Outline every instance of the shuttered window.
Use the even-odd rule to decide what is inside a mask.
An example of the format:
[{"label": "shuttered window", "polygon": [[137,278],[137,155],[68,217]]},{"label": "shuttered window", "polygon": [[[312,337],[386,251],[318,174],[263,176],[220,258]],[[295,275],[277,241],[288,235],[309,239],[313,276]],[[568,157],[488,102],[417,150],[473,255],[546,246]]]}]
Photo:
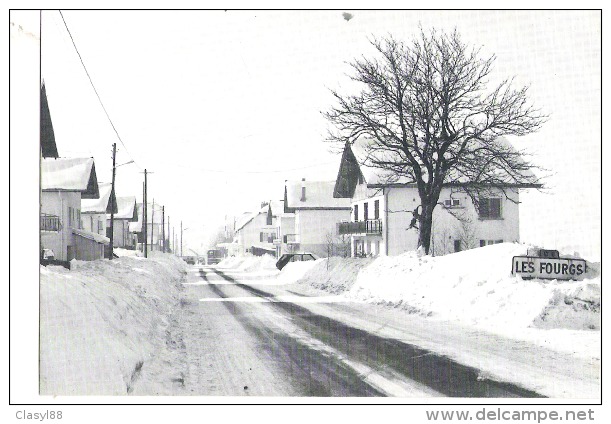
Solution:
[{"label": "shuttered window", "polygon": [[494,219],[495,218],[501,218],[501,198],[479,198],[479,217],[482,218]]}]

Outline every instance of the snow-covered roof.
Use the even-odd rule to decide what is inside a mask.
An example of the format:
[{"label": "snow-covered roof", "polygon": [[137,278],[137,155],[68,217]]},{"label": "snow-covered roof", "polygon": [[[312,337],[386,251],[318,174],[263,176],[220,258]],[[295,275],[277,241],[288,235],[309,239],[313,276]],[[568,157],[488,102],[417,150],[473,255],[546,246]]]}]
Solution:
[{"label": "snow-covered roof", "polygon": [[[148,224],[157,224],[161,226],[163,219],[162,206],[156,203],[155,203],[153,209],[153,203],[149,202],[147,208],[147,220]],[[137,221],[131,222],[129,224],[129,232],[142,232],[143,212],[143,204],[138,202],[137,206]]]},{"label": "snow-covered roof", "polygon": [[370,141],[362,136],[349,146],[359,165],[361,173],[365,181],[368,185],[389,184],[408,184],[413,182],[406,177],[402,176],[398,177],[385,170],[371,166],[370,152],[366,149]]},{"label": "snow-covered roof", "polygon": [[[350,200],[345,198],[334,198],[333,195],[335,185],[335,181],[304,181],[286,181],[286,206],[290,209],[350,209]],[[305,188],[305,199],[302,199],[302,187]]]},{"label": "snow-covered roof", "polygon": [[56,190],[65,191],[80,191],[83,199],[94,199],[99,197],[97,178],[95,171],[94,158],[41,158],[41,189],[44,191],[52,191]]},{"label": "snow-covered roof", "polygon": [[138,221],[138,217],[136,203],[136,196],[129,196],[127,197],[117,197],[116,200],[117,207],[117,211],[114,215],[114,219],[124,219],[129,221],[134,222]]},{"label": "snow-covered roof", "polygon": [[271,207],[272,214],[273,216],[277,216],[282,213],[283,213],[284,209],[284,201],[282,200],[271,200],[268,204],[263,206],[260,210],[259,213],[267,213],[270,207]]},{"label": "snow-covered roof", "polygon": [[108,244],[110,243],[110,239],[109,238],[99,234],[87,231],[80,229],[76,229],[72,229],[73,234],[104,244]]},{"label": "snow-covered roof", "polygon": [[[372,141],[363,137],[362,136],[348,147],[354,156],[359,166],[360,171],[365,183],[369,186],[380,186],[394,184],[406,185],[415,183],[408,177],[394,175],[387,170],[372,166],[372,153],[368,147]],[[495,180],[502,181],[506,181],[508,185],[519,185],[528,186],[532,182],[537,181],[536,177],[531,170],[527,170],[517,173],[513,176],[502,170],[502,167],[498,166],[495,170]],[[449,184],[467,184],[473,182],[468,176],[461,174],[456,169],[453,173],[449,173],[445,180]],[[502,136],[493,141],[501,148],[512,154],[516,154],[517,152],[508,140]],[[381,151],[376,151],[376,159],[380,160],[382,157]],[[392,161],[397,159],[389,158]]]},{"label": "snow-covered roof", "polygon": [[[115,196],[112,196],[112,183],[98,183],[99,191],[99,198],[95,199],[82,199],[81,204],[81,213],[103,214],[110,213],[113,202],[110,200]],[[114,204],[115,214],[117,211],[117,204],[115,199]]]},{"label": "snow-covered roof", "polygon": [[240,230],[247,224],[255,218],[261,212],[259,211],[255,212],[246,212],[236,218],[236,223],[235,230],[236,232]]},{"label": "snow-covered roof", "polygon": [[136,206],[137,213],[137,220],[134,222],[129,222],[129,232],[134,233],[138,233],[142,232],[143,211],[142,207],[142,203],[138,203]]}]

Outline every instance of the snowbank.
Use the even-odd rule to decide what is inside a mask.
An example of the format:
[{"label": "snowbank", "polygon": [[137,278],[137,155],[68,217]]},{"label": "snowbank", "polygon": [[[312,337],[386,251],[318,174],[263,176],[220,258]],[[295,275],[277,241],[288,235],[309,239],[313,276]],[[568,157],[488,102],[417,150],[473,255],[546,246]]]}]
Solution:
[{"label": "snowbank", "polygon": [[[303,262],[313,264],[309,267],[302,267],[306,272],[301,275],[292,276],[293,281],[297,281],[301,284],[305,284],[316,289],[323,290],[333,294],[340,294],[350,289],[355,282],[359,271],[372,263],[374,259],[368,258],[359,259],[355,258],[346,258],[333,257],[316,260],[315,262]],[[287,266],[299,263],[293,263]],[[285,274],[284,268],[282,274]],[[290,278],[288,275],[284,278]]]},{"label": "snowbank", "polygon": [[275,265],[277,260],[272,255],[264,255],[260,256],[246,255],[248,256],[236,257],[231,257],[223,259],[216,267],[231,269],[236,271],[247,272],[270,270],[277,270]]},{"label": "snowbank", "polygon": [[[394,257],[380,257],[358,273],[356,281],[345,296],[405,309],[412,312],[494,330],[509,328],[524,328],[534,325],[550,328],[600,329],[600,280],[595,271],[589,271],[589,278],[583,281],[529,280],[511,276],[511,257],[526,254],[527,246],[519,244],[503,243],[439,257],[420,256],[413,252]],[[588,268],[596,270],[596,264],[589,264]],[[581,317],[576,321],[576,314]],[[563,313],[571,309],[571,313]]]},{"label": "snowbank", "polygon": [[277,284],[290,284],[294,283],[298,281],[303,277],[308,274],[309,271],[323,263],[324,259],[319,259],[315,261],[306,261],[290,262],[286,264],[276,278]]},{"label": "snowbank", "polygon": [[173,255],[154,254],[148,259],[137,257],[123,257],[111,261],[101,260],[88,262],[74,261],[71,270],[53,266],[40,267],[40,391],[42,395],[123,395],[131,392],[143,366],[168,342],[169,335],[167,331],[170,316],[178,302],[179,291],[186,271],[186,263]]},{"label": "snowbank", "polygon": [[451,321],[509,335],[515,336],[516,330],[530,327],[549,329],[600,330],[600,263],[588,263],[588,277],[582,281],[524,280],[520,277],[511,276],[512,257],[526,254],[528,246],[515,243],[502,243],[439,257],[425,256],[416,251],[390,257],[383,256],[373,259],[336,258],[322,259],[312,263],[299,264],[294,276],[283,274],[293,271],[287,266],[280,276],[306,286],[335,294],[342,294],[348,298],[379,304],[436,319]]}]

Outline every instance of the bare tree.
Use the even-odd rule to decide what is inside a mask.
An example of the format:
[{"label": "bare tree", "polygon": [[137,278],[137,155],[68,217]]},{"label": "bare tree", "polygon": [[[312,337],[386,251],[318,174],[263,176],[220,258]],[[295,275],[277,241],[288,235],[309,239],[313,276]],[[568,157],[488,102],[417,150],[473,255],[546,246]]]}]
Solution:
[{"label": "bare tree", "polygon": [[326,267],[328,271],[329,268],[329,264],[331,255],[332,256],[334,256],[335,252],[335,237],[333,233],[332,232],[328,232],[325,236],[325,244],[327,256],[327,262]]},{"label": "bare tree", "polygon": [[458,239],[462,242],[461,250],[468,250],[477,247],[476,241],[475,224],[471,217],[466,216],[459,219],[459,230]]},{"label": "bare tree", "polygon": [[489,89],[489,79],[496,56],[480,59],[480,51],[464,44],[456,31],[449,34],[432,31],[427,34],[421,30],[420,35],[409,45],[390,37],[371,41],[378,54],[375,58],[360,58],[351,63],[354,74],[350,78],[363,88],[357,95],[342,95],[333,90],[337,104],[324,114],[334,127],[328,136],[331,142],[353,143],[360,138],[366,138],[366,165],[383,170],[388,182],[408,182],[416,184],[421,205],[412,212],[414,219],[411,226],[419,231],[418,243],[428,254],[431,240],[432,215],[444,185],[457,186],[466,191],[478,208],[478,196],[492,188],[504,191],[508,187],[524,186],[541,188],[540,180],[530,171],[537,166],[526,160],[525,152],[516,150],[504,140],[502,136],[521,136],[537,131],[547,118],[529,103],[526,88],[512,89],[513,79],[507,79]]}]

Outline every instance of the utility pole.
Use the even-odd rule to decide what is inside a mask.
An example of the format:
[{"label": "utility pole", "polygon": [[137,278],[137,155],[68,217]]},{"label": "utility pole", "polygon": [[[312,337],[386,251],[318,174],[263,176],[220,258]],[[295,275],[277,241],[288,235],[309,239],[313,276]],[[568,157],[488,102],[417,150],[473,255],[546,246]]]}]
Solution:
[{"label": "utility pole", "polygon": [[181,230],[180,237],[181,235],[180,244],[180,255],[182,258],[183,254],[183,230],[182,219],[181,222],[181,226],[180,224]]},{"label": "utility pole", "polygon": [[167,234],[168,240],[168,247],[170,250],[174,248],[173,244],[170,244],[169,242],[171,235],[170,217],[169,215],[168,217],[168,223],[167,228],[168,226],[168,236]]},{"label": "utility pole", "polygon": [[162,204],[162,252],[165,253],[166,251],[165,229],[165,214],[164,207]]},{"label": "utility pole", "polygon": [[148,256],[148,231],[147,202],[147,168],[144,171],[144,190],[143,209],[144,207],[143,214],[144,237],[144,257],[147,258]]},{"label": "utility pole", "polygon": [[115,194],[115,185],[116,163],[116,143],[113,143],[113,153],[112,157],[113,163],[112,175],[111,194],[111,206],[110,229],[110,239],[109,256],[109,260],[112,260],[114,255],[113,251],[114,235],[114,212],[115,206],[114,202]]}]

